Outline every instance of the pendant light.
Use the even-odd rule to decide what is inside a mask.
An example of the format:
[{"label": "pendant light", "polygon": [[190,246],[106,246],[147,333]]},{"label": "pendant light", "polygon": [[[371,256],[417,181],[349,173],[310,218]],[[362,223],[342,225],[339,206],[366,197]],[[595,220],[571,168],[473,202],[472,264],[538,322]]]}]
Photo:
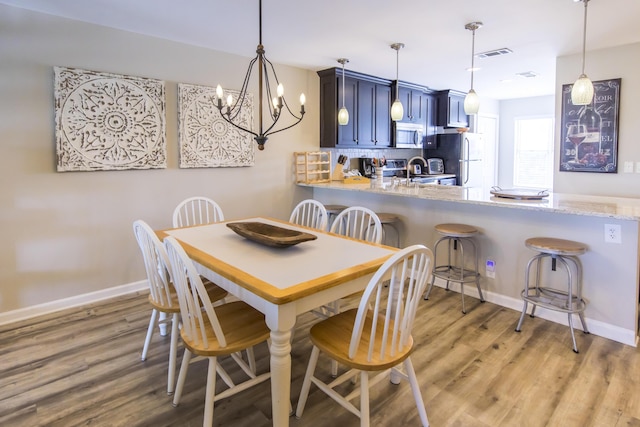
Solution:
[{"label": "pendant light", "polygon": [[584,15],[583,38],[582,61],[582,70],[581,74],[572,87],[571,94],[572,105],[586,105],[591,103],[594,95],[594,88],[592,83],[585,73],[585,57],[586,41],[587,19],[587,12],[588,0],[573,0],[577,2],[580,1],[584,2]]},{"label": "pendant light", "polygon": [[399,71],[398,73],[399,65],[399,50],[406,46],[402,43],[395,43],[390,45],[392,49],[396,50],[397,57],[396,64],[396,98],[392,105],[391,110],[391,117],[393,121],[397,121],[402,120],[404,113],[403,106],[399,98],[398,85],[398,79]]},{"label": "pendant light", "polygon": [[464,100],[464,108],[465,114],[469,115],[473,115],[478,113],[479,107],[479,98],[474,89],[473,90],[474,74],[475,44],[475,31],[483,26],[483,22],[472,22],[465,25],[465,29],[472,31],[472,44],[471,67],[471,86],[469,91]]},{"label": "pendant light", "polygon": [[[259,19],[259,42],[256,49],[256,57],[250,62],[239,96],[235,101],[230,94],[226,100],[226,110],[223,110],[223,103],[224,93],[222,88],[219,84],[216,89],[217,102],[216,106],[224,120],[235,128],[253,135],[259,150],[263,150],[269,135],[289,129],[301,122],[305,113],[304,105],[306,100],[304,93],[300,94],[300,116],[295,115],[290,109],[284,97],[284,87],[278,80],[273,64],[266,58],[264,46],[262,42],[262,0],[260,0],[258,13]],[[258,130],[254,131],[241,121],[241,110],[248,95],[248,87],[253,68],[257,61],[258,72]],[[293,123],[278,129],[274,129],[279,119],[283,116],[286,111]],[[264,111],[268,111],[268,115],[271,121],[270,125],[264,122],[263,117]],[[271,97],[273,93],[272,81],[275,81],[275,96]]]},{"label": "pendant light", "polygon": [[345,64],[349,62],[349,60],[345,58],[340,58],[336,61],[342,65],[342,106],[338,113],[338,125],[347,125],[349,121],[349,114],[346,108],[345,103]]}]

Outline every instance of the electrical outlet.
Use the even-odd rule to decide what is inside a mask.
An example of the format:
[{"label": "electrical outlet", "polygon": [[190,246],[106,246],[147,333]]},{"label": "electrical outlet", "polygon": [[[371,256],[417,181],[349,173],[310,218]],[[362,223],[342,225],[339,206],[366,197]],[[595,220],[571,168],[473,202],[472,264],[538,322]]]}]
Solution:
[{"label": "electrical outlet", "polygon": [[486,264],[486,269],[485,273],[486,277],[491,278],[495,278],[495,263],[492,259],[487,259]]},{"label": "electrical outlet", "polygon": [[624,164],[624,173],[633,173],[633,171],[634,165],[632,161],[625,161]]},{"label": "electrical outlet", "polygon": [[607,243],[616,243],[621,244],[621,226],[618,224],[604,224],[604,241]]}]

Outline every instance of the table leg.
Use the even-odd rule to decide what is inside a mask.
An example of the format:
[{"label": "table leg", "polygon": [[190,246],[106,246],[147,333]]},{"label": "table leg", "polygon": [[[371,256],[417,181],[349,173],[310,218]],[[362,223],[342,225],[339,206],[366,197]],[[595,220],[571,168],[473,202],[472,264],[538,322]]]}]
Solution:
[{"label": "table leg", "polygon": [[295,323],[295,314],[291,320],[280,317],[277,321],[271,323],[269,314],[267,314],[267,324],[271,330],[270,360],[271,380],[272,418],[273,426],[278,427],[288,427],[291,408],[290,396],[291,374],[291,342],[290,344],[291,332]]}]

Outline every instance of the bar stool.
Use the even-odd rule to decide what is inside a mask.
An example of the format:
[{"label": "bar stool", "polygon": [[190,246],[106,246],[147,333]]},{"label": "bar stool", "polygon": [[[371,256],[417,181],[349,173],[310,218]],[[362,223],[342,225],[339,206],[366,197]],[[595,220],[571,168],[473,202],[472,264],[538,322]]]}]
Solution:
[{"label": "bar stool", "polygon": [[[460,283],[460,290],[462,302],[462,313],[466,314],[464,295],[464,283],[475,282],[480,297],[480,301],[485,302],[480,285],[480,276],[478,268],[478,253],[476,245],[472,237],[479,233],[476,227],[464,224],[447,223],[435,225],[435,230],[443,236],[436,243],[434,247],[434,265],[431,284],[424,297],[425,300],[428,300],[436,278],[446,280],[446,288],[448,291],[450,282]],[[447,242],[447,263],[439,265],[437,260],[438,252],[438,248],[442,242]],[[465,268],[465,244],[473,249],[473,269]]]},{"label": "bar stool", "polygon": [[[525,240],[525,246],[540,253],[529,260],[525,273],[525,286],[521,294],[524,301],[523,310],[515,331],[520,332],[528,304],[532,303],[533,307],[530,316],[534,317],[536,306],[568,314],[568,324],[570,328],[574,352],[578,353],[573,324],[572,314],[578,314],[581,321],[584,333],[589,334],[583,313],[586,307],[586,303],[582,297],[582,267],[578,256],[584,254],[587,250],[586,245],[573,241],[554,238],[536,237]],[[555,272],[558,262],[563,266],[567,274],[567,290],[553,288],[541,285],[541,266],[544,258],[551,258],[551,270]],[[534,285],[530,286],[531,269],[534,265],[536,269]]]},{"label": "bar stool", "polygon": [[396,247],[400,248],[400,236],[399,231],[396,224],[400,222],[400,218],[398,215],[390,213],[377,213],[382,225],[383,232],[383,236],[382,241],[385,242],[386,238],[386,227],[390,227],[394,230],[396,237]]},{"label": "bar stool", "polygon": [[328,221],[327,230],[329,230],[330,229],[334,219],[338,215],[344,210],[348,207],[347,206],[335,204],[326,204],[328,205],[324,205],[328,215]]}]

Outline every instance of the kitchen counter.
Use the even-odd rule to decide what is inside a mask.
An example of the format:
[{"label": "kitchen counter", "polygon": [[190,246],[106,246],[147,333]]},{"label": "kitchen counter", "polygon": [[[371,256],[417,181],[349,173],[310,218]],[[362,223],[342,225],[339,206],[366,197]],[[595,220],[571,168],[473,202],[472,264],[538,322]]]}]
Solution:
[{"label": "kitchen counter", "polygon": [[392,179],[385,179],[381,186],[373,178],[370,184],[345,184],[339,181],[324,184],[299,184],[297,185],[338,190],[343,190],[390,195],[422,199],[454,202],[510,208],[579,215],[604,217],[627,220],[640,220],[640,199],[553,193],[540,200],[524,200],[495,197],[488,190],[480,188],[467,188],[458,186],[424,185],[407,186],[403,184],[393,186]]},{"label": "kitchen counter", "polygon": [[[476,226],[481,231],[477,238],[480,262],[481,284],[486,300],[519,312],[522,308],[521,294],[526,263],[536,253],[524,245],[525,240],[531,237],[554,237],[577,241],[585,244],[589,250],[579,258],[583,266],[583,296],[588,301],[585,316],[591,333],[634,346],[638,343],[640,263],[640,199],[552,193],[540,200],[521,200],[495,197],[486,189],[426,184],[416,186],[394,185],[392,179],[384,179],[382,183],[373,180],[368,184],[347,184],[337,181],[319,184],[298,184],[299,189],[322,203],[365,206],[377,212],[395,213],[400,219],[398,227],[402,247],[420,243],[432,248],[439,236],[433,227],[440,223],[464,223]],[[536,311],[536,316],[564,324],[568,323],[566,314],[541,309]],[[563,281],[567,278],[559,273],[544,272],[551,280]],[[488,277],[485,266],[490,261],[495,267],[495,277]],[[470,296],[477,297],[477,291],[467,286],[464,291]],[[567,346],[570,353],[570,337],[567,329]],[[525,323],[525,327],[535,327],[533,323]],[[514,329],[519,314],[514,315]],[[577,334],[578,341],[584,339],[582,334]],[[444,286],[444,282],[437,281],[436,286]],[[425,301],[425,310],[430,305]]]}]

